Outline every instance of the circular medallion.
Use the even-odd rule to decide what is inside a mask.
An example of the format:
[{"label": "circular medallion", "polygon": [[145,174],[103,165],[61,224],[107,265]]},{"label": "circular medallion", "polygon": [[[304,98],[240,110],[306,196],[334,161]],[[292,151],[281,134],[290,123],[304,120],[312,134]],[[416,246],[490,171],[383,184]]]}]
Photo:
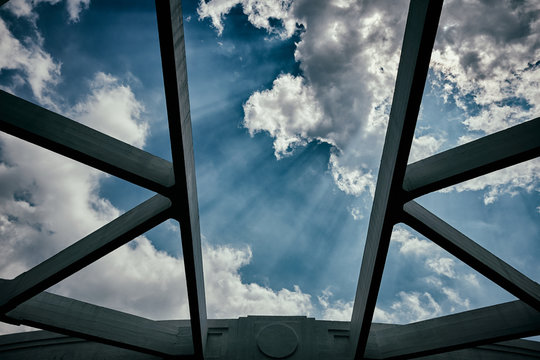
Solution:
[{"label": "circular medallion", "polygon": [[269,357],[279,359],[286,358],[294,353],[298,344],[298,337],[292,328],[283,324],[270,324],[262,329],[257,336],[257,344],[261,352]]}]

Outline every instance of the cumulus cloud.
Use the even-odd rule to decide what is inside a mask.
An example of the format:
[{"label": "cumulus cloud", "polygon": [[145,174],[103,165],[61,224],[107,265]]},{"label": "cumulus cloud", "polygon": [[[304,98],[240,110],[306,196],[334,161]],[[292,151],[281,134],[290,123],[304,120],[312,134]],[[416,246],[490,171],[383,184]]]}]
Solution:
[{"label": "cumulus cloud", "polygon": [[362,214],[362,212],[360,208],[356,207],[354,207],[347,209],[351,212],[350,213],[354,220],[360,220],[364,218]]},{"label": "cumulus cloud", "polygon": [[209,1],[201,0],[198,9],[199,19],[210,18],[213,25],[221,36],[224,29],[223,19],[235,6],[241,6],[243,11],[248,17],[248,19],[255,27],[267,30],[270,34],[275,34],[282,38],[288,38],[293,35],[296,30],[296,20],[291,13],[291,8],[292,0],[265,1],[263,0],[211,0]]},{"label": "cumulus cloud", "polygon": [[[294,286],[292,290],[288,289],[282,289],[278,291],[260,285],[256,283],[243,283],[238,270],[251,261],[251,252],[249,248],[240,249],[227,246],[214,246],[205,245],[204,250],[205,284],[207,291],[208,310],[211,317],[224,318],[233,318],[249,314],[254,315],[314,315],[314,308],[310,295],[302,292],[299,286]],[[227,298],[227,302],[222,301]]]},{"label": "cumulus cloud", "polygon": [[[463,299],[456,290],[451,288],[445,287],[444,286],[441,290],[447,297],[450,301],[451,302],[461,307],[461,308],[468,309],[470,308],[470,303],[469,299]],[[451,312],[455,312],[457,308],[453,307],[450,310]]]},{"label": "cumulus cloud", "polygon": [[244,105],[244,125],[252,136],[258,132],[264,131],[274,138],[274,152],[277,159],[289,155],[295,147],[304,145],[311,141],[316,140],[332,143],[332,139],[323,138],[320,129],[324,127],[331,128],[331,123],[324,117],[322,109],[316,100],[313,90],[306,85],[302,77],[285,74],[274,80],[272,89],[254,93]]},{"label": "cumulus cloud", "polygon": [[90,0],[67,0],[66,5],[70,20],[70,21],[74,22],[78,22],[80,14],[83,10],[88,9],[90,4]]},{"label": "cumulus cloud", "polygon": [[441,147],[444,143],[445,139],[439,136],[436,136],[432,134],[428,134],[430,135],[425,135],[414,137],[408,162],[411,163],[428,157],[436,153]]},{"label": "cumulus cloud", "polygon": [[158,251],[146,237],[142,236],[105,257],[83,270],[75,274],[53,288],[53,292],[66,296],[138,315],[156,319],[189,318],[189,312],[183,260],[173,257],[162,251]]},{"label": "cumulus cloud", "polygon": [[375,322],[398,324],[405,324],[424,320],[442,315],[443,311],[440,304],[435,300],[429,292],[420,293],[415,291],[410,292],[400,291],[398,295],[399,300],[393,302],[389,309],[385,310],[378,307],[375,310],[373,320]]},{"label": "cumulus cloud", "polygon": [[[244,124],[251,134],[266,132],[274,139],[274,152],[277,158],[291,155],[295,147],[303,146],[312,141],[321,141],[332,145],[329,168],[338,187],[351,195],[373,194],[374,179],[390,105],[406,11],[404,1],[379,6],[375,3],[311,1],[212,1],[199,4],[199,16],[209,17],[220,33],[223,29],[223,17],[239,3],[253,25],[284,38],[292,36],[300,23],[305,30],[300,36],[295,55],[302,71],[301,77],[283,73],[274,82],[271,89],[254,93],[246,102]],[[2,160],[0,164],[0,250],[10,261],[0,263],[0,277],[13,277],[119,215],[120,211],[97,193],[102,174],[7,136],[1,136]],[[473,22],[470,41],[456,33],[464,28],[458,5],[447,7],[443,28],[443,40],[434,53],[433,69],[446,101],[454,101],[465,113],[477,104],[479,110],[463,122],[467,135],[491,132],[522,121],[534,111],[537,99],[538,47],[532,46],[538,21],[528,15],[535,3],[526,3],[525,7],[513,9],[508,23],[498,10],[489,19],[514,31],[514,37],[504,38],[501,34],[489,35],[477,11],[465,14]],[[155,318],[186,317],[185,287],[179,285],[184,277],[182,260],[156,250],[147,238],[141,237],[56,287],[57,292]],[[251,249],[206,245],[203,251],[210,317],[233,317],[245,314],[314,314],[320,305],[324,317],[349,320],[352,303],[333,299],[329,290],[317,297],[318,304],[298,287],[276,290],[242,281],[239,270],[251,260]],[[375,309],[375,321],[410,322],[438,315],[446,311],[436,295],[444,295],[446,300],[455,305],[450,311],[469,307],[469,299],[447,284],[457,276],[452,262],[435,249],[433,244],[398,229],[392,238],[400,244],[400,253],[417,257],[434,277],[430,281],[437,291],[399,291],[397,300],[388,307]],[[65,113],[139,147],[144,145],[148,129],[140,117],[144,109],[127,86],[111,75],[98,72],[91,84],[90,94]],[[43,49],[39,41],[21,43],[12,36],[5,23],[0,22],[0,47],[16,54],[17,62],[0,56],[0,68],[20,71],[19,80],[29,85],[39,102],[54,104],[47,89],[59,81],[60,65]],[[417,149],[412,158],[424,157],[437,150],[445,139],[431,133],[416,138]],[[502,179],[493,196],[527,186],[538,179],[525,177],[509,189],[510,177]],[[504,60],[497,51],[509,41],[515,54],[532,57],[530,64],[523,64],[517,55]],[[67,1],[70,20],[76,21],[82,9],[88,6],[88,1]],[[35,2],[15,2],[19,5],[19,16],[29,16]],[[474,48],[482,37],[488,37],[485,60]],[[177,295],[168,300],[159,295],[173,288]],[[472,284],[476,279],[472,273],[459,276]],[[515,39],[526,40],[526,50],[514,44]],[[230,304],[223,304],[222,298],[235,298]],[[506,64],[515,72],[504,72]],[[471,78],[477,79],[473,85],[467,82]],[[471,5],[456,1],[450,4]],[[517,99],[507,97],[511,92]]]},{"label": "cumulus cloud", "polygon": [[[2,136],[3,161],[0,176],[2,195],[0,214],[2,214],[1,238],[2,254],[8,254],[9,262],[0,262],[0,275],[5,278],[11,278],[119,215],[120,211],[98,195],[100,173],[8,136]],[[124,246],[56,286],[53,290],[57,293],[155,319],[186,318],[188,314],[183,260],[156,249],[144,235]],[[245,283],[240,276],[240,269],[251,261],[250,247],[213,246],[206,243],[203,248],[208,311],[210,317],[229,318],[248,314],[281,315],[308,315],[330,319],[349,320],[353,303],[333,299],[331,291],[324,291],[315,302],[311,295],[303,292],[298,286],[288,289],[274,290],[255,283]],[[392,321],[405,322],[422,319],[440,313],[440,307],[429,293],[404,293],[398,293],[401,300],[394,303],[389,310],[376,309],[376,322],[383,314]],[[448,288],[445,292],[457,302],[464,302],[454,290]],[[175,236],[178,229],[169,226]],[[14,328],[2,327],[2,331],[10,331]],[[130,118],[123,118],[127,122],[136,122]],[[413,238],[409,233],[401,237]]]},{"label": "cumulus cloud", "polygon": [[[0,245],[3,256],[0,265],[0,273],[3,278],[11,278],[26,270],[119,215],[120,211],[98,195],[99,181],[103,174],[6,135],[1,137],[3,161],[0,168],[0,182],[2,186]],[[157,319],[186,318],[188,314],[183,260],[156,249],[146,237],[139,237],[128,246],[124,246],[56,286],[53,291],[64,295]],[[236,317],[248,314],[310,314],[314,311],[310,295],[302,292],[299,287],[277,291],[252,283],[243,283],[238,270],[251,261],[251,251],[248,247],[236,248],[225,246],[216,247],[206,244],[203,251],[209,316],[214,317]],[[135,122],[125,118],[116,121]]]},{"label": "cumulus cloud", "polygon": [[[16,276],[90,233],[121,214],[108,200],[99,196],[99,184],[105,174],[8,135],[0,134],[1,159],[0,168],[0,251],[3,255],[0,259],[0,277],[9,279]],[[151,287],[155,294],[163,285],[163,271],[169,272],[175,263],[164,254],[155,250],[148,240],[143,237],[136,240],[132,246],[123,247],[110,256],[105,258],[96,265],[98,277],[84,277],[88,272],[92,273],[91,268],[58,285],[55,290],[65,294],[72,294],[77,297],[108,302],[112,296],[118,309],[145,311],[144,292],[137,295],[137,283]],[[97,73],[91,84],[90,93],[72,109],[64,109],[64,113],[78,117],[87,125],[100,128],[119,138],[137,145],[145,144],[146,128],[140,117],[143,106],[135,97],[130,88],[111,75]],[[20,331],[28,328],[2,326],[1,331]],[[123,294],[129,294],[128,299],[121,294],[111,295],[114,289],[122,289]],[[143,273],[148,266],[152,266],[153,272]],[[83,277],[86,283],[76,281]]]},{"label": "cumulus cloud", "polygon": [[51,88],[60,81],[60,76],[61,64],[53,59],[51,55],[42,48],[43,40],[39,34],[33,38],[28,38],[24,43],[14,37],[5,21],[0,18],[0,72],[7,70],[13,70],[17,71],[17,75],[13,77],[11,85],[4,85],[5,89],[12,92],[22,85],[28,85],[37,101],[49,107],[56,108],[51,97],[52,93]]},{"label": "cumulus cloud", "polygon": [[521,190],[529,193],[540,191],[540,159],[534,159],[529,161],[506,168],[497,171],[442,190],[442,192],[448,192],[455,191],[459,192],[468,191],[484,191],[483,198],[484,204],[488,205],[493,203],[502,195],[516,196]]},{"label": "cumulus cloud", "polygon": [[5,4],[4,8],[8,10],[18,17],[27,17],[33,20],[37,19],[37,14],[33,11],[36,6],[40,3],[44,3],[55,4],[61,0],[13,0]]},{"label": "cumulus cloud", "polygon": [[[444,87],[443,91],[448,101],[453,101],[467,112],[472,106],[480,108],[478,114],[465,119],[464,123],[469,130],[488,134],[531,118],[531,114],[537,113],[540,91],[538,83],[540,72],[536,63],[540,60],[540,49],[536,35],[540,27],[539,15],[540,5],[533,1],[524,1],[520,4],[507,2],[487,11],[483,3],[455,0],[445,7],[435,49],[432,56],[432,67]],[[493,26],[493,24],[504,24],[504,26]]]},{"label": "cumulus cloud", "polygon": [[351,319],[353,307],[353,301],[346,302],[342,300],[333,301],[332,296],[334,295],[330,289],[324,289],[322,294],[317,297],[319,304],[322,308],[321,319],[325,320],[342,321],[350,321]]},{"label": "cumulus cloud", "polygon": [[404,255],[427,256],[437,253],[439,249],[437,245],[432,242],[428,240],[420,239],[412,234],[404,228],[400,227],[395,227],[392,233],[391,240],[399,244],[399,252]]},{"label": "cumulus cloud", "polygon": [[449,308],[445,308],[441,303],[434,299],[433,295],[429,292],[401,291],[397,295],[399,299],[393,302],[386,310],[377,306],[374,313],[373,321],[376,322],[396,324],[407,324],[441,316],[447,313],[453,313],[457,311],[469,310],[470,306],[469,299],[463,299],[459,294],[457,290],[447,287],[442,287],[440,290],[450,304]]},{"label": "cumulus cloud", "polygon": [[[90,93],[85,99],[78,103],[68,112],[71,118],[90,126],[102,132],[138,147],[143,147],[148,130],[148,124],[140,119],[141,114],[144,110],[144,106],[136,98],[129,86],[121,83],[118,79],[109,74],[98,72],[90,83]],[[130,121],[122,121],[122,119],[130,119]]]},{"label": "cumulus cloud", "polygon": [[[335,182],[339,189],[350,195],[359,196],[366,191],[373,196],[375,191],[375,181],[371,170],[359,169],[355,167],[341,166],[340,161],[342,160],[337,151],[332,151],[329,160],[329,167]],[[361,216],[360,209],[356,208],[352,216],[357,218]]]},{"label": "cumulus cloud", "polygon": [[440,305],[434,300],[430,293],[426,292],[422,293],[414,292],[402,292],[399,293],[400,301],[395,302],[391,305],[391,309],[400,314],[400,322],[413,322],[423,320],[432,317],[439,316],[442,312]]},{"label": "cumulus cloud", "polygon": [[436,273],[440,275],[443,275],[449,278],[455,278],[456,276],[454,269],[455,263],[453,259],[445,257],[438,257],[440,258],[428,259],[426,261],[426,266],[428,267]]},{"label": "cumulus cloud", "polygon": [[[8,136],[2,136],[3,161],[0,173],[2,226],[0,226],[2,253],[8,254],[9,262],[0,262],[0,275],[5,278],[13,277],[119,215],[120,211],[98,195],[100,173]],[[183,260],[158,250],[143,235],[54,287],[55,292],[82,300],[156,319],[187,318],[188,314]],[[203,248],[208,312],[210,317],[232,318],[248,314],[275,315],[309,315],[327,319],[350,320],[352,302],[333,300],[331,290],[326,290],[314,301],[311,295],[304,292],[298,287],[276,290],[253,283],[245,283],[240,276],[240,269],[252,260],[250,247],[215,246],[205,243]],[[376,308],[375,321],[407,322],[419,320],[440,314],[442,306],[435,301],[430,293],[399,292],[399,299],[387,309]],[[400,230],[403,247],[406,254],[413,253],[423,255],[427,246],[404,230]],[[443,288],[442,292],[458,305],[466,303],[452,288]],[[170,232],[177,236],[177,229],[169,224]],[[121,121],[136,123],[136,119],[128,117]],[[2,331],[21,330],[16,328],[1,327]],[[405,242],[413,242],[420,246],[412,246]]]}]

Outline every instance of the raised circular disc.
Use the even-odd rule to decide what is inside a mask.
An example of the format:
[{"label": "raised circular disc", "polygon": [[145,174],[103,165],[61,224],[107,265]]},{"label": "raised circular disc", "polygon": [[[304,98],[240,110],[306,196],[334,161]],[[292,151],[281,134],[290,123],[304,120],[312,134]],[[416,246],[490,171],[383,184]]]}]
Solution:
[{"label": "raised circular disc", "polygon": [[286,358],[294,353],[298,344],[298,338],[293,329],[286,325],[282,324],[271,324],[262,329],[257,336],[257,344],[261,352],[269,357],[279,359]]}]

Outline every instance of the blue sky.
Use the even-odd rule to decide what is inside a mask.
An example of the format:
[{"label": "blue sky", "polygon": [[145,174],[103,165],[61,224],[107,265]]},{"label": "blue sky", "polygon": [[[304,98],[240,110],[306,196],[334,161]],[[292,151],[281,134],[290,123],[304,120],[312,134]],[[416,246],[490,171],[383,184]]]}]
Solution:
[{"label": "blue sky", "polygon": [[[349,319],[359,271],[406,16],[407,2],[303,1],[211,1],[207,3],[185,2],[183,8],[201,226],[204,243],[207,300],[209,317],[236,317],[251,314],[292,314],[339,320]],[[168,159],[170,155],[154,5],[147,1],[12,1],[0,10],[0,88]],[[444,7],[410,159],[415,160],[539,116],[540,96],[540,46],[536,35],[540,29],[540,6],[534,2],[501,2],[499,9],[465,1],[447,1]],[[150,197],[152,193],[4,135],[0,136],[0,251],[0,276],[10,279]],[[540,213],[539,160],[534,160],[418,199],[421,204],[537,282],[540,277]],[[178,226],[171,220],[54,287],[51,291],[156,319],[188,317]],[[405,323],[507,301],[514,298],[406,226],[395,227],[374,320]]]}]

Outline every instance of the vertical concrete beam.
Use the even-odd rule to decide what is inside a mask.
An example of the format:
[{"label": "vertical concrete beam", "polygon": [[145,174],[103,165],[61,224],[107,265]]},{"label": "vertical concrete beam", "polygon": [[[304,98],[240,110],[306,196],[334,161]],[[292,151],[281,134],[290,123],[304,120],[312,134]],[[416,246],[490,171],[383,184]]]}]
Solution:
[{"label": "vertical concrete beam", "polygon": [[171,199],[173,203],[173,215],[180,223],[191,323],[195,353],[197,357],[203,358],[207,334],[207,322],[199,218],[190,111],[187,76],[183,22],[180,0],[172,0],[168,1],[156,0],[156,9],[168,118],[175,178],[175,185]]}]

